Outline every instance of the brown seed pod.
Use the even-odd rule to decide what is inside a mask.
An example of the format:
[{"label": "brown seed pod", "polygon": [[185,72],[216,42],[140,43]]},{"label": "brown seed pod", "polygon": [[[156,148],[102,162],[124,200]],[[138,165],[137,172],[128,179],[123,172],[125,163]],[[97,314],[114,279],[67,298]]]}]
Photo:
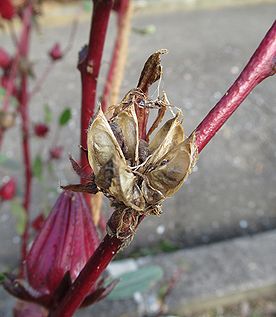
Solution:
[{"label": "brown seed pod", "polygon": [[139,219],[139,213],[135,211],[128,208],[124,208],[126,209],[116,209],[113,213],[109,220],[108,220],[106,228],[107,228],[107,233],[111,236],[115,236],[119,239],[124,241],[122,248],[126,247],[132,240],[135,234]]},{"label": "brown seed pod", "polygon": [[8,129],[14,126],[15,122],[16,115],[15,112],[0,111],[0,127],[3,131],[4,130]]}]

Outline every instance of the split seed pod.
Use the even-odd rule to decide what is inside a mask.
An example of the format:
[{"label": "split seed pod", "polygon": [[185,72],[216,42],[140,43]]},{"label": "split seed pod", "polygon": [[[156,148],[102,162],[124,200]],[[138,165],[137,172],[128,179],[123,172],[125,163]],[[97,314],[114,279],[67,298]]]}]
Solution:
[{"label": "split seed pod", "polygon": [[[185,140],[184,130],[182,126],[181,114],[179,113],[173,118],[167,121],[149,144],[148,149],[148,157],[143,158],[144,163],[139,165],[139,153],[138,122],[135,110],[135,97],[134,102],[130,102],[128,106],[119,105],[120,110],[109,122],[100,108],[88,131],[88,135],[87,142],[89,162],[95,173],[95,181],[97,185],[112,201],[116,205],[121,205],[123,209],[127,207],[137,211],[141,213],[156,214],[160,213],[160,205],[165,198],[173,195],[180,187],[190,173],[195,163],[196,157],[195,137]],[[111,127],[116,124],[116,132]],[[145,100],[146,105],[149,100]]]}]

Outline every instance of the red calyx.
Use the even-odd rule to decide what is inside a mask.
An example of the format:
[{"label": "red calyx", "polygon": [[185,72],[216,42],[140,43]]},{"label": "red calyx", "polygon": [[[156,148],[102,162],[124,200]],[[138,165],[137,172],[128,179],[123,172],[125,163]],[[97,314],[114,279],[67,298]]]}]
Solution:
[{"label": "red calyx", "polygon": [[49,52],[49,54],[50,58],[54,61],[61,59],[63,56],[63,52],[61,50],[60,45],[59,43],[55,43]]},{"label": "red calyx", "polygon": [[2,185],[0,188],[0,194],[1,200],[6,201],[13,199],[16,193],[16,180],[13,178],[11,178],[3,184]]},{"label": "red calyx", "polygon": [[63,147],[61,146],[55,146],[57,147],[52,147],[49,152],[50,156],[51,159],[56,160],[60,159],[63,153]]},{"label": "red calyx", "polygon": [[6,51],[6,50],[0,47],[0,68],[5,69],[9,68],[10,65],[12,60],[10,56]]},{"label": "red calyx", "polygon": [[38,123],[34,125],[34,132],[36,136],[41,137],[45,137],[49,131],[49,127],[46,124],[42,123]]},{"label": "red calyx", "polygon": [[10,20],[14,17],[15,13],[15,8],[11,0],[1,0],[0,3],[0,15],[1,15],[3,19]]}]

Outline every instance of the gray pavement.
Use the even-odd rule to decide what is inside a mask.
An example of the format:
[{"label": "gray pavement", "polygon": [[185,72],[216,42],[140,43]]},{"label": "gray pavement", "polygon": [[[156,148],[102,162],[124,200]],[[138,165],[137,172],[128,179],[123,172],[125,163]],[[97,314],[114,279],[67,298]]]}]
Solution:
[{"label": "gray pavement", "polygon": [[[275,251],[276,239],[276,230],[267,233],[259,234],[253,237],[245,237],[201,247],[178,251],[170,254],[163,254],[152,257],[143,257],[136,260],[124,260],[111,264],[110,271],[114,276],[121,272],[130,272],[139,267],[155,264],[163,268],[165,275],[162,281],[149,291],[143,294],[136,294],[133,300],[121,300],[117,301],[105,300],[92,307],[79,311],[75,316],[84,317],[92,316],[105,317],[131,317],[154,316],[158,307],[158,301],[157,296],[161,286],[172,277],[175,272],[182,272],[179,276],[175,285],[166,300],[166,314],[170,316],[184,316],[188,317],[191,313],[200,312],[207,308],[220,307],[224,305],[238,302],[245,298],[257,298],[266,294],[276,293],[276,255]],[[0,288],[0,317],[11,317],[11,310],[15,301]]]}]

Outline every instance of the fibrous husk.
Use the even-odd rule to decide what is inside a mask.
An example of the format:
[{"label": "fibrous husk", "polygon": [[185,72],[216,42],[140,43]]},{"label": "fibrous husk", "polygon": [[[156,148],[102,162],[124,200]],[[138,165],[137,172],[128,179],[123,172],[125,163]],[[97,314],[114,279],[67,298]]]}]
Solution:
[{"label": "fibrous husk", "polygon": [[111,185],[109,189],[110,194],[114,197],[119,201],[124,203],[124,205],[138,211],[143,211],[145,207],[145,202],[140,189],[137,183],[137,176],[135,176],[126,164],[121,161],[117,160],[115,163],[115,168],[116,174],[113,179]]},{"label": "fibrous husk", "polygon": [[184,141],[185,136],[184,135],[184,130],[181,124],[180,117],[180,112],[175,117],[167,121],[157,133],[154,138],[149,145],[149,150],[152,155],[149,160],[148,164],[154,165],[159,164],[160,160],[165,160],[164,156],[172,150],[179,144]]},{"label": "fibrous husk", "polygon": [[119,115],[115,117],[114,122],[115,122],[120,126],[122,133],[124,137],[124,141],[126,149],[126,155],[128,160],[129,158],[132,162],[137,163],[138,161],[138,151],[139,139],[138,122],[137,117],[135,111],[134,105],[133,103],[123,111],[118,114]]},{"label": "fibrous husk", "polygon": [[155,167],[152,171],[147,174],[148,181],[152,188],[160,191],[165,197],[169,197],[176,193],[187,177],[191,173],[193,166],[194,168],[196,154],[195,139],[193,138],[189,138],[179,144],[174,148],[170,149],[163,157],[159,162],[159,165]]},{"label": "fibrous husk", "polygon": [[117,157],[125,163],[125,159],[122,151],[115,137],[105,116],[100,108],[96,117],[91,124],[88,129],[87,141],[88,153],[88,157],[89,163],[93,170],[96,177],[99,172],[101,168],[107,164],[112,158]]}]

